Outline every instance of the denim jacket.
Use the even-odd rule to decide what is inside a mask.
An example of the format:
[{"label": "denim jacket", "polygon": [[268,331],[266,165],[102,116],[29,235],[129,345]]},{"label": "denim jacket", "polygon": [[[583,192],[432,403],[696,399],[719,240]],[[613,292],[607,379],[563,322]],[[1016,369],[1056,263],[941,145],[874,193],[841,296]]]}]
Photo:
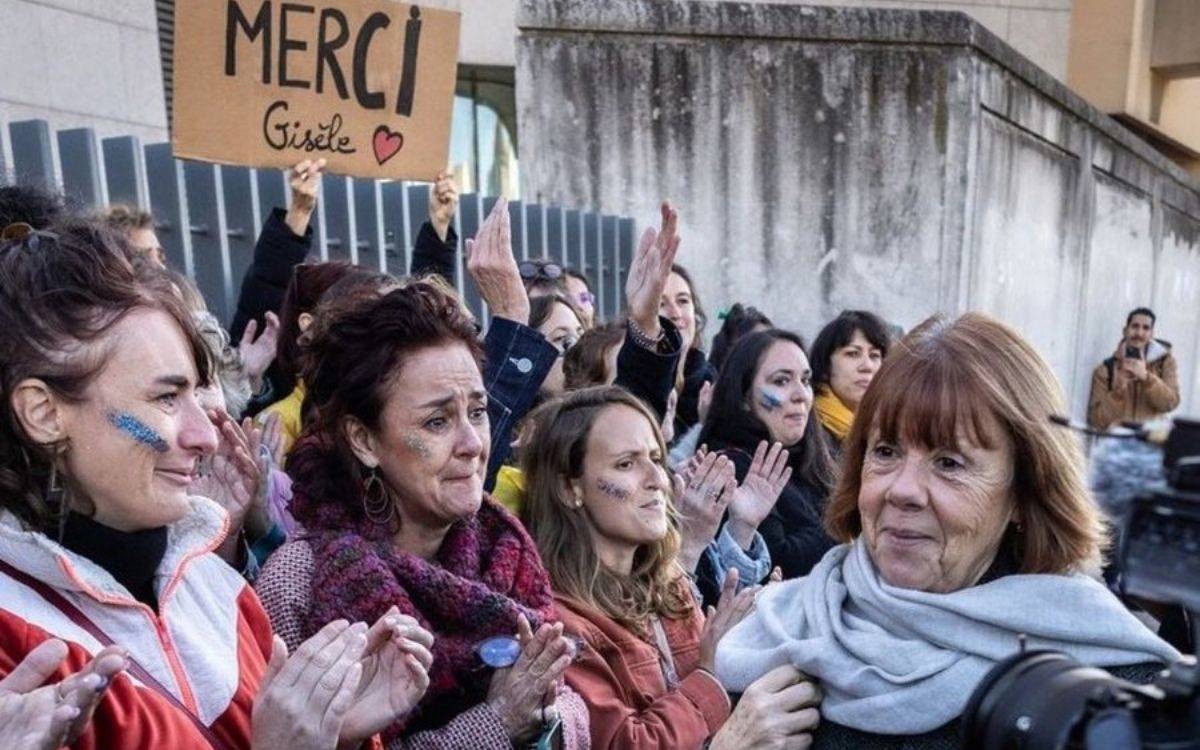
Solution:
[{"label": "denim jacket", "polygon": [[491,448],[484,488],[489,491],[494,487],[496,474],[510,453],[513,428],[526,414],[531,407],[544,380],[559,355],[559,351],[537,331],[529,327],[501,317],[493,317],[485,338],[484,386],[488,394],[488,413],[491,429]]}]

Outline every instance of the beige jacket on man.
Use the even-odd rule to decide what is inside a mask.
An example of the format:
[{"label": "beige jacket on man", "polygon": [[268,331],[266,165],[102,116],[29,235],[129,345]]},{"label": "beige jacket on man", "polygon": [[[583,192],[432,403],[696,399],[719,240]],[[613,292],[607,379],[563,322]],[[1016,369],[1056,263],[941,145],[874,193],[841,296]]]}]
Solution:
[{"label": "beige jacket on man", "polygon": [[1145,422],[1161,416],[1177,408],[1180,402],[1177,364],[1171,353],[1171,344],[1154,339],[1146,349],[1147,377],[1145,381],[1137,381],[1131,378],[1124,379],[1124,387],[1120,387],[1121,379],[1119,375],[1120,361],[1116,356],[1107,359],[1095,368],[1092,379],[1088,411],[1088,422],[1094,429],[1103,430],[1123,421]]}]

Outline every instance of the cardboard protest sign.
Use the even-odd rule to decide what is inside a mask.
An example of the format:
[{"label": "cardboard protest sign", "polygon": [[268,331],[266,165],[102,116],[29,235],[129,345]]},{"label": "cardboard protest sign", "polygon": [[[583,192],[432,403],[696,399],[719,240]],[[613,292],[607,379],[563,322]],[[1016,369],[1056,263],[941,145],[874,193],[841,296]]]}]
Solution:
[{"label": "cardboard protest sign", "polygon": [[461,14],[388,0],[308,0],[296,3],[273,0],[188,0],[175,5],[173,146],[176,157],[256,167],[288,167],[304,159],[327,158],[329,171],[358,177],[432,180],[447,164]]}]

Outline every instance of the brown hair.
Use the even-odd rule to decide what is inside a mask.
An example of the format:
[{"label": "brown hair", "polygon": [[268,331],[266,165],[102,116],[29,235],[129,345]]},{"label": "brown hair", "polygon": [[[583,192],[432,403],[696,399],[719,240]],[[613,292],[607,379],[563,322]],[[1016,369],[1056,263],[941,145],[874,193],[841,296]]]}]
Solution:
[{"label": "brown hair", "polygon": [[44,446],[30,439],[13,410],[11,399],[17,385],[28,378],[41,379],[62,399],[77,402],[84,400],[86,389],[108,361],[113,345],[95,346],[123,317],[139,307],[164,311],[179,325],[194,358],[200,385],[209,384],[212,370],[209,352],[182,301],[162,277],[143,280],[130,262],[124,236],[96,222],[75,221],[19,240],[0,242],[0,357],[5,362],[0,374],[0,505],[6,508],[37,530],[53,528],[58,510],[47,503],[46,493],[50,470],[64,446]]},{"label": "brown hair", "polygon": [[570,391],[592,386],[608,384],[615,373],[609,373],[606,355],[614,347],[622,345],[625,334],[625,321],[615,321],[590,329],[584,333],[574,347],[567,351],[563,364],[565,390]]},{"label": "brown hair", "polygon": [[699,349],[703,340],[703,335],[707,322],[707,315],[690,274],[685,267],[678,264],[672,264],[671,272],[679,275],[687,284],[691,295],[695,321],[695,331],[691,345],[691,349]]},{"label": "brown hair", "polygon": [[288,457],[287,468],[298,486],[292,512],[309,529],[359,528],[365,536],[377,537],[395,530],[373,528],[366,520],[361,499],[364,474],[349,445],[343,428],[347,419],[353,418],[377,433],[389,386],[413,352],[430,346],[464,344],[478,363],[484,355],[472,321],[463,311],[458,299],[432,284],[417,281],[382,295],[357,294],[349,305],[338,308],[336,314],[319,316],[305,339],[303,380],[306,388],[305,409],[311,411],[300,440]]},{"label": "brown hair", "polygon": [[139,230],[154,228],[154,220],[152,214],[133,206],[125,204],[114,204],[107,207],[99,216],[100,220],[113,229],[123,233]]},{"label": "brown hair", "polygon": [[929,448],[954,446],[961,428],[987,448],[998,436],[986,434],[990,416],[1000,425],[1014,445],[1013,490],[1024,529],[1010,538],[1022,573],[1061,573],[1098,567],[1106,538],[1104,522],[1086,487],[1083,454],[1073,435],[1049,422],[1049,416],[1066,411],[1061,389],[1049,366],[1029,343],[1014,330],[984,314],[969,313],[949,322],[938,315],[924,322],[892,348],[860,404],[844,447],[841,479],[826,512],[826,524],[833,538],[848,542],[863,531],[858,506],[862,466],[871,432],[877,429],[884,440],[910,442]]},{"label": "brown hair", "polygon": [[631,576],[619,576],[603,566],[592,545],[586,514],[563,501],[571,496],[569,481],[582,475],[591,428],[602,411],[616,405],[624,405],[642,414],[653,427],[663,459],[662,469],[670,475],[665,463],[667,453],[656,418],[640,400],[618,386],[599,386],[569,393],[540,406],[530,418],[531,429],[523,443],[521,464],[528,486],[522,519],[536,542],[555,591],[597,610],[635,632],[644,632],[649,619],[655,614],[678,620],[688,615],[694,605],[689,593],[680,581],[682,573],[677,562],[680,540],[672,499],[668,506],[671,522],[666,536],[658,542],[640,547],[635,555]]},{"label": "brown hair", "polygon": [[278,398],[286,397],[295,386],[301,367],[301,347],[298,340],[301,334],[299,319],[302,313],[312,314],[326,291],[338,281],[356,268],[349,263],[342,261],[331,262],[303,263],[295,267],[281,303],[278,347],[274,367],[277,377],[275,384],[282,393],[274,394]]}]

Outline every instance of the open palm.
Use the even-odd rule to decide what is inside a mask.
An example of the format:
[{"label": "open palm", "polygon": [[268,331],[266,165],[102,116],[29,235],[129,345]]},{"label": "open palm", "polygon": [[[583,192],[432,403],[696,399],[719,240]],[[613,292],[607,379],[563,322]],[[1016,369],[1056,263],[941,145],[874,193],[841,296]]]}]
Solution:
[{"label": "open palm", "polygon": [[751,466],[744,479],[735,492],[729,508],[731,518],[755,530],[769,514],[792,475],[792,469],[788,465],[788,454],[780,443],[775,443],[768,448],[766,440],[758,444]]}]

